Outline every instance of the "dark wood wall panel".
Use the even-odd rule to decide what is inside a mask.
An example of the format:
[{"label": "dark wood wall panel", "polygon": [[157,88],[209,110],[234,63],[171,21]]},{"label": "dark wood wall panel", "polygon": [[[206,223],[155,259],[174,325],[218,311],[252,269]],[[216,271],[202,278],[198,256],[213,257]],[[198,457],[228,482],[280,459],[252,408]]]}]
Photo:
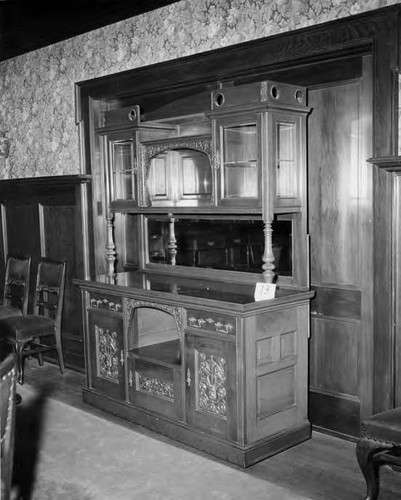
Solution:
[{"label": "dark wood wall panel", "polygon": [[350,322],[321,318],[312,318],[311,323],[310,364],[310,385],[312,389],[329,393],[337,397],[358,395],[358,358],[359,326],[358,322]]},{"label": "dark wood wall panel", "polygon": [[336,432],[345,432],[340,419],[330,419],[320,407],[323,399],[339,416],[343,412],[347,425],[353,422],[357,424],[353,429],[348,428],[347,433],[356,434],[359,429],[357,414],[361,411],[361,401],[363,401],[363,411],[371,411],[371,396],[373,365],[366,355],[373,346],[373,326],[369,315],[373,307],[373,281],[367,278],[373,276],[371,252],[373,233],[372,221],[373,199],[371,189],[372,171],[366,160],[370,155],[371,91],[372,79],[370,56],[362,56],[361,77],[317,86],[309,90],[309,103],[313,109],[308,123],[309,127],[309,220],[311,259],[311,282],[316,294],[311,303],[310,379],[310,417],[313,425],[322,425],[327,417],[326,427]]},{"label": "dark wood wall panel", "polygon": [[351,319],[356,320],[360,320],[361,316],[361,291],[355,289],[325,286],[313,285],[312,287],[315,291],[316,295],[311,302],[311,315],[334,317]]},{"label": "dark wood wall panel", "polygon": [[359,401],[343,398],[334,398],[330,395],[310,391],[309,396],[310,418],[313,417],[313,424],[315,428],[335,429],[336,434],[351,436],[360,436],[360,405]]},{"label": "dark wood wall panel", "polygon": [[33,206],[23,200],[19,200],[20,205],[16,199],[13,203],[3,205],[5,214],[5,225],[4,230],[6,231],[5,248],[8,248],[9,252],[16,253],[20,255],[40,255],[40,234],[39,230],[40,224],[38,206]]},{"label": "dark wood wall panel", "polygon": [[[42,257],[67,261],[66,287],[62,328],[64,354],[67,367],[79,370],[84,370],[82,319],[79,294],[71,279],[84,276],[84,249],[88,244],[84,234],[82,221],[86,214],[81,213],[81,189],[90,179],[86,176],[67,176],[63,177],[30,179],[0,182],[0,198],[3,213],[1,231],[2,242],[1,246],[5,254],[12,253],[32,256],[32,269],[31,292],[34,288],[38,261]],[[4,276],[5,257],[0,260],[1,275]],[[28,311],[32,311],[32,299]]]},{"label": "dark wood wall panel", "polygon": [[360,281],[357,261],[359,250],[360,221],[359,216],[359,175],[360,153],[358,145],[359,139],[359,85],[358,80],[343,84],[314,89],[309,92],[309,104],[313,109],[309,121],[309,126],[313,133],[309,134],[309,155],[311,167],[309,171],[309,198],[312,209],[309,218],[312,242],[311,249],[311,281],[351,285],[358,285]]},{"label": "dark wood wall panel", "polygon": [[[4,215],[3,220],[3,245],[5,256],[8,253],[19,255],[32,255],[32,269],[36,268],[41,251],[40,224],[39,207],[25,202],[25,200],[14,200],[13,202],[2,206]],[[33,290],[35,285],[35,274],[31,272],[30,286],[30,290]],[[28,306],[30,312],[34,309],[31,301],[32,294],[31,293]]]},{"label": "dark wood wall panel", "polygon": [[76,223],[75,216],[76,209],[74,205],[42,205],[43,219],[43,255],[67,261],[65,300],[62,329],[64,338],[64,344],[70,355],[82,355],[81,321],[77,321],[76,311],[80,311],[80,301],[75,288],[72,284],[72,279],[78,275],[79,271],[77,267],[77,253],[80,249],[76,245],[77,241],[75,227]]}]

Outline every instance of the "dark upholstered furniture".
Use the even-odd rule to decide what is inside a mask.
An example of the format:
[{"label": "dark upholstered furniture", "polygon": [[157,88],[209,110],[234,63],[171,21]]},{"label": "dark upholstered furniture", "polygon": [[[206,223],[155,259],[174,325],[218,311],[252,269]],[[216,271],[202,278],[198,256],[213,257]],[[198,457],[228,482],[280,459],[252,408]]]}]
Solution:
[{"label": "dark upholstered furniture", "polygon": [[3,301],[0,307],[0,319],[12,316],[27,314],[28,306],[31,259],[31,257],[19,257],[11,255],[7,257],[5,275],[3,297]]},{"label": "dark upholstered furniture", "polygon": [[366,500],[376,500],[379,495],[379,472],[380,466],[386,464],[392,466],[401,466],[401,407],[388,410],[364,419],[361,423],[361,437],[357,444],[356,451],[358,462],[366,481],[367,491]]},{"label": "dark upholstered furniture", "polygon": [[[0,336],[8,338],[13,345],[16,352],[17,358],[18,382],[23,385],[24,377],[24,360],[25,356],[38,355],[39,365],[43,364],[43,352],[56,349],[60,370],[64,373],[64,364],[61,334],[61,325],[64,296],[66,263],[47,259],[40,259],[38,268],[34,298],[34,313],[6,318],[0,318]],[[43,342],[44,338],[50,339],[47,343]]]},{"label": "dark upholstered furniture", "polygon": [[0,342],[0,409],[1,463],[0,467],[1,475],[1,487],[0,498],[3,500],[8,500],[10,496],[13,466],[14,449],[15,415],[15,395],[16,379],[15,356],[11,345],[6,342]]}]

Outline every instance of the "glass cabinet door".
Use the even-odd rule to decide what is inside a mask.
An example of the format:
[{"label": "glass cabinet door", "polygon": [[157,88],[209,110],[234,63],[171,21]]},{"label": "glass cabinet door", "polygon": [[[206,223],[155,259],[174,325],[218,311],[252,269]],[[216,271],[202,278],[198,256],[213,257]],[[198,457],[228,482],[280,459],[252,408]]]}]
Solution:
[{"label": "glass cabinet door", "polygon": [[226,121],[218,123],[219,130],[218,139],[219,165],[220,171],[219,176],[218,201],[224,205],[260,206],[260,164],[259,139],[260,135],[259,120],[255,117],[242,117],[235,120]]},{"label": "glass cabinet door", "polygon": [[300,173],[302,166],[300,162],[299,138],[300,134],[300,121],[298,116],[287,114],[274,114],[272,117],[272,128],[274,136],[273,144],[274,149],[272,156],[275,162],[274,167],[276,181],[275,192],[275,206],[292,206],[300,203]]},{"label": "glass cabinet door", "polygon": [[111,181],[111,199],[114,200],[120,199],[129,200],[136,200],[136,179],[133,138],[127,139],[109,141],[110,154],[111,172],[112,176]]},{"label": "glass cabinet door", "polygon": [[277,152],[276,180],[277,196],[280,197],[296,197],[296,173],[295,169],[296,165],[295,160],[295,124],[282,122],[278,121],[277,124]]}]

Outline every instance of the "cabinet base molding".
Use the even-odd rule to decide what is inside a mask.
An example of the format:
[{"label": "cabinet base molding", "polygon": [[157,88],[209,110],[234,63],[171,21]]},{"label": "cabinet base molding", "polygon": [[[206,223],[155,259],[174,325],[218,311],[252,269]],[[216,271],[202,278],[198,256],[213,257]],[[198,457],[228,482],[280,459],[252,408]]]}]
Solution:
[{"label": "cabinet base molding", "polygon": [[114,400],[87,388],[83,388],[83,402],[105,411],[108,413],[161,434],[186,445],[244,468],[248,467],[311,438],[311,425],[308,420],[283,432],[275,434],[247,447],[228,442],[220,438],[203,433],[178,422],[174,422],[127,403]]}]

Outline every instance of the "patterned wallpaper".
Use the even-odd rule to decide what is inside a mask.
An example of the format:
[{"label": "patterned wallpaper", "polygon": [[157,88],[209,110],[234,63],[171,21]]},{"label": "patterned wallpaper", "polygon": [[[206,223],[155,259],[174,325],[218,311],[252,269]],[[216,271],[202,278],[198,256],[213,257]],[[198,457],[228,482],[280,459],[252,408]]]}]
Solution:
[{"label": "patterned wallpaper", "polygon": [[[74,115],[74,82],[85,80],[263,37],[351,15],[401,2],[401,0],[183,0],[169,6],[99,29],[0,63],[0,175],[0,179],[76,174],[80,173],[78,139]],[[5,138],[10,140],[10,152],[8,158],[1,156],[1,148]]]}]

